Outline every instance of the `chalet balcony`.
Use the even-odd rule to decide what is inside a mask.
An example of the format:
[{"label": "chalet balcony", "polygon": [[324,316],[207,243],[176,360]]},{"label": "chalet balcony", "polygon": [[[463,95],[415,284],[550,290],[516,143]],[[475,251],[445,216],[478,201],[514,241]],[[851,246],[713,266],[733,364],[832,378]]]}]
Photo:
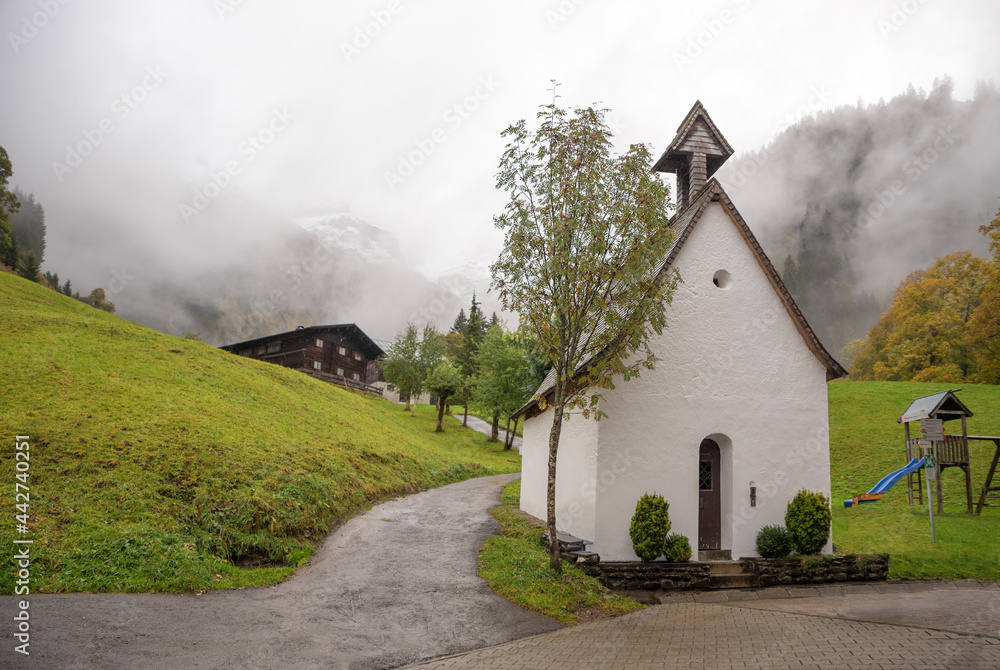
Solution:
[{"label": "chalet balcony", "polygon": [[329,373],[307,368],[301,368],[301,371],[307,374],[323,381],[381,396],[384,394],[381,388],[359,381],[348,378],[346,376]]}]

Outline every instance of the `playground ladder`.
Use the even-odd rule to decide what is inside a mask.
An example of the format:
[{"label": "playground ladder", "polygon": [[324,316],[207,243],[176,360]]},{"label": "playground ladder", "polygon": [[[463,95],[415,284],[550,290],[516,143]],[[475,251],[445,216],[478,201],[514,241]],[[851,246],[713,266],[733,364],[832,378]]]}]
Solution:
[{"label": "playground ladder", "polygon": [[[995,442],[996,450],[986,477],[984,481],[981,493],[975,512],[978,516],[984,507],[1000,507],[1000,495],[988,495],[991,493],[1000,493],[1000,486],[994,486],[993,481],[1000,459],[1000,437],[992,436],[967,436],[971,439],[984,440]],[[986,501],[999,501],[991,504]]]}]

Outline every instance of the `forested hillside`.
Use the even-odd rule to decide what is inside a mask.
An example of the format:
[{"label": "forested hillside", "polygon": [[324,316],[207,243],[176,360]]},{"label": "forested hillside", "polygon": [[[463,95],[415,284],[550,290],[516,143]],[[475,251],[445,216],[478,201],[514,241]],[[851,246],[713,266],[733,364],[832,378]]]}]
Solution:
[{"label": "forested hillside", "polygon": [[897,285],[912,271],[928,266],[933,259],[963,248],[984,257],[987,244],[977,229],[992,220],[1000,203],[1000,93],[996,87],[981,82],[972,100],[954,100],[950,78],[944,77],[928,92],[911,88],[888,101],[842,107],[807,118],[783,131],[770,145],[732,160],[718,174],[722,182],[763,243],[800,307],[828,349],[836,355],[851,340],[863,337],[886,308]]}]

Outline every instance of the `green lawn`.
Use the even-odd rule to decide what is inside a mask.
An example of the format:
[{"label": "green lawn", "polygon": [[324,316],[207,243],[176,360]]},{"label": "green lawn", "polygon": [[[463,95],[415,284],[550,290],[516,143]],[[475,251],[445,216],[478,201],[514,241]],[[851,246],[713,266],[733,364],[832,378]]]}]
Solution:
[{"label": "green lawn", "polygon": [[501,504],[490,512],[504,525],[501,535],[488,538],[479,557],[479,575],[488,581],[494,591],[523,607],[557,619],[565,624],[574,624],[582,618],[587,619],[625,614],[644,608],[642,604],[606,589],[594,578],[586,576],[578,566],[564,562],[562,574],[558,575],[548,567],[549,557],[541,539],[542,527],[533,523],[517,510],[520,493],[520,479],[506,486],[501,498]]},{"label": "green lawn", "polygon": [[[985,508],[981,516],[966,515],[965,476],[959,468],[949,468],[943,473],[944,515],[936,514],[937,544],[932,543],[927,507],[907,504],[906,480],[901,480],[881,501],[845,510],[842,500],[868,491],[886,474],[906,464],[902,426],[895,421],[914,398],[950,388],[948,384],[932,384],[893,382],[837,382],[829,384],[834,540],[840,550],[853,553],[886,552],[891,556],[890,577],[1000,579],[1000,508]],[[975,415],[968,422],[969,435],[1000,435],[1000,386],[964,385],[958,396]],[[974,502],[994,453],[993,443],[970,442]],[[957,421],[945,424],[948,433],[961,431]]]},{"label": "green lawn", "polygon": [[[415,420],[397,404],[323,383],[298,372],[236,356],[196,341],[167,336],[95,309],[20,278],[0,272],[0,424],[3,434],[0,452],[0,511],[9,522],[0,525],[0,544],[11,548],[14,537],[14,435],[30,435],[30,515],[31,591],[189,591],[276,583],[289,576],[333,526],[382,499],[475,476],[520,471],[519,455],[484,443],[482,436],[450,419],[445,434],[434,434],[434,407],[420,406]],[[14,592],[13,551],[0,553],[0,593]]]}]

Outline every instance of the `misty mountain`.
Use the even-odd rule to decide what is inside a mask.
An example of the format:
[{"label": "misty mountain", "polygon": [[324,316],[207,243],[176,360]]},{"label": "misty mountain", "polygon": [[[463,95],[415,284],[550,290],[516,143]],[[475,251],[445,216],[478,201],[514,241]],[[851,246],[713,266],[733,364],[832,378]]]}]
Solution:
[{"label": "misty mountain", "polygon": [[293,221],[331,247],[352,253],[362,259],[379,263],[405,263],[398,241],[391,233],[361,220],[352,215],[346,205],[339,204],[331,206],[313,208],[293,217]]},{"label": "misty mountain", "polygon": [[731,160],[717,175],[783,275],[794,298],[826,346],[835,355],[852,339],[863,337],[887,306],[895,288],[907,274],[954,250],[967,249],[984,256],[987,245],[977,228],[995,217],[1000,201],[1000,91],[981,82],[972,101],[953,100],[951,78],[944,77],[927,93],[911,88],[887,102],[842,107],[804,119],[779,134],[769,145]]},{"label": "misty mountain", "polygon": [[[109,292],[121,316],[170,334],[199,333],[202,340],[219,345],[316,324],[354,322],[373,337],[389,339],[409,321],[449,326],[462,301],[445,287],[429,280],[406,263],[392,234],[354,218],[346,209],[322,212],[315,209],[292,218],[267,209],[245,193],[225,193],[214,199],[210,206],[199,212],[196,231],[185,231],[195,249],[174,263],[166,252],[150,245],[123,252],[131,264],[142,269],[125,275],[120,289],[112,277]],[[454,305],[454,312],[434,309],[436,304]]]}]

